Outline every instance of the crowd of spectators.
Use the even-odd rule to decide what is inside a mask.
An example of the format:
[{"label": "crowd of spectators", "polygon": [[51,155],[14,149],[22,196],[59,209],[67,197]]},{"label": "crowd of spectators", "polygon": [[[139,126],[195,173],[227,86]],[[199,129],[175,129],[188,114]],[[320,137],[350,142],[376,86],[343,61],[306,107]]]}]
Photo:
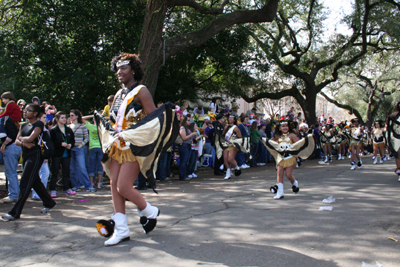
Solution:
[{"label": "crowd of spectators", "polygon": [[[329,131],[338,131],[341,127],[348,126],[349,122],[336,123],[332,117],[324,118],[324,114],[318,118],[318,124],[309,126],[302,116],[301,112],[296,113],[293,106],[285,115],[276,114],[270,118],[263,114],[255,107],[244,113],[238,114],[239,106],[235,103],[226,106],[220,103],[220,98],[213,98],[209,106],[198,106],[190,107],[188,101],[176,102],[176,113],[180,121],[180,133],[175,143],[159,157],[156,179],[160,181],[164,181],[178,174],[179,180],[189,180],[197,177],[199,167],[209,167],[214,168],[214,175],[225,175],[220,168],[221,163],[216,157],[215,136],[219,126],[224,126],[229,116],[234,116],[242,137],[250,137],[250,153],[238,152],[235,158],[240,169],[245,169],[265,165],[274,160],[261,141],[261,138],[271,139],[275,125],[279,120],[288,120],[296,125],[297,134],[299,139],[308,134],[313,134],[317,142],[314,158],[324,158],[323,148],[320,144],[320,134]],[[95,192],[103,187],[104,174],[101,163],[103,157],[95,123],[91,116],[83,116],[79,110],[74,109],[69,112],[57,111],[56,107],[47,102],[42,103],[38,97],[32,97],[32,103],[43,106],[45,111],[40,118],[45,124],[45,130],[49,132],[55,148],[54,154],[49,160],[45,160],[39,171],[39,175],[43,183],[49,190],[52,198],[59,197],[57,188],[62,188],[62,193],[66,195],[74,195],[77,191]],[[5,164],[5,172],[9,192],[7,197],[3,199],[3,203],[11,203],[16,201],[19,193],[18,176],[17,171],[21,156],[21,147],[15,145],[16,132],[10,126],[15,125],[18,131],[21,124],[26,123],[23,114],[24,109],[27,104],[25,100],[21,99],[15,102],[14,95],[10,92],[6,92],[1,95],[2,103],[6,105],[0,117],[0,137],[3,144],[0,156],[0,162]],[[147,190],[146,179],[140,174],[135,185],[138,190]],[[109,109],[113,102],[113,96],[109,96],[106,105],[103,110],[103,116],[108,119]],[[362,153],[372,153],[371,145],[366,142]],[[371,129],[363,128],[367,136],[366,140]],[[40,199],[34,191],[31,198]]]}]

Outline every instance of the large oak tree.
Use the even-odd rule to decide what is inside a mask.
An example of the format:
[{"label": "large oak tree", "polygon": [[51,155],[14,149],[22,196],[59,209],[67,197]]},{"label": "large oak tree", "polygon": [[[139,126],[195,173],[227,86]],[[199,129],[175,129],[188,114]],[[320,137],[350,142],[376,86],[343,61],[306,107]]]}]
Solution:
[{"label": "large oak tree", "polygon": [[316,96],[327,86],[337,81],[341,69],[351,67],[366,55],[368,51],[378,51],[392,48],[398,45],[396,38],[392,38],[389,31],[390,27],[383,27],[383,13],[398,13],[399,4],[395,1],[356,0],[353,13],[345,19],[351,30],[351,35],[338,34],[330,40],[322,39],[324,35],[322,24],[324,17],[323,8],[319,0],[307,0],[294,2],[289,0],[281,2],[276,20],[272,23],[265,25],[261,24],[252,26],[249,31],[255,41],[260,52],[255,56],[258,60],[266,62],[269,67],[269,75],[259,78],[260,83],[252,88],[252,93],[242,92],[242,97],[248,102],[253,102],[263,98],[278,99],[287,96],[293,96],[303,109],[306,120],[310,123],[316,123]]}]

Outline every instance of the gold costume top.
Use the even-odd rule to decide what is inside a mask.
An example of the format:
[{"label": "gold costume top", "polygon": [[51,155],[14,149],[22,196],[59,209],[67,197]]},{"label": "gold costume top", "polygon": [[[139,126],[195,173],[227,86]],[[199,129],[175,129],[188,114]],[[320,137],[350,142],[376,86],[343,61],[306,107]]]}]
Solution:
[{"label": "gold costume top", "polygon": [[296,158],[300,157],[304,159],[308,158],[312,153],[314,151],[315,145],[314,139],[312,134],[309,134],[305,137],[294,143],[290,138],[290,133],[280,135],[277,141],[269,140],[263,136],[262,142],[266,147],[271,154],[275,159],[276,163],[284,168],[292,166],[296,164]]},{"label": "gold costume top", "polygon": [[293,142],[292,141],[290,138],[289,133],[285,134],[282,134],[278,139],[278,141],[277,141],[281,148],[285,150],[289,148]]},{"label": "gold costume top", "polygon": [[147,116],[147,115],[143,109],[143,107],[134,101],[135,96],[137,95],[144,86],[135,84],[131,88],[127,89],[121,89],[117,94],[116,100],[112,108],[112,113],[110,117],[115,120],[116,126],[115,126],[117,131],[120,132],[134,125],[142,119]]},{"label": "gold costume top", "polygon": [[[117,99],[112,108],[113,115],[111,116],[115,118],[115,124],[114,126],[118,133],[127,129],[136,124],[141,120],[147,116],[146,112],[143,109],[143,107],[134,101],[135,96],[137,95],[144,86],[135,84],[135,85],[128,89],[124,89],[120,90],[117,94]],[[127,161],[131,162],[136,161],[135,157],[132,153],[130,149],[130,143],[116,139],[113,144],[109,153],[109,157],[115,159],[121,164]],[[114,114],[117,109],[117,115]]]},{"label": "gold costume top", "polygon": [[339,128],[337,135],[337,140],[336,140],[338,144],[346,143],[347,141],[346,133],[344,132],[347,132],[343,129],[341,129]]},{"label": "gold costume top", "polygon": [[383,143],[385,142],[384,138],[384,134],[382,129],[373,129],[371,133],[373,140],[374,143]]}]

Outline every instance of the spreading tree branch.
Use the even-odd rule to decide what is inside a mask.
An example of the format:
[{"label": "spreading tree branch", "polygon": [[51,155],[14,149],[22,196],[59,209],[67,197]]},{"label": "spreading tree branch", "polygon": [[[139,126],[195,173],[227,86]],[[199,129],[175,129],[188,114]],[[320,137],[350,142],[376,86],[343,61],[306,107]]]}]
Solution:
[{"label": "spreading tree branch", "polygon": [[234,25],[248,23],[253,23],[270,22],[275,19],[279,0],[269,0],[261,9],[255,10],[240,10],[218,16],[211,22],[200,30],[193,32],[179,35],[166,40],[166,58],[173,56],[182,51],[198,47],[213,37],[222,30]]},{"label": "spreading tree branch", "polygon": [[173,0],[171,4],[173,6],[185,6],[190,7],[194,9],[198,12],[202,14],[210,14],[215,15],[222,14],[225,7],[229,2],[229,0],[224,0],[218,8],[208,8],[203,6],[194,0]]},{"label": "spreading tree branch", "polygon": [[321,91],[320,94],[329,102],[340,108],[345,109],[349,111],[349,113],[355,113],[353,114],[357,117],[361,124],[364,124],[364,122],[361,115],[358,110],[351,106],[350,105],[342,104],[335,100],[328,97],[325,93]]}]

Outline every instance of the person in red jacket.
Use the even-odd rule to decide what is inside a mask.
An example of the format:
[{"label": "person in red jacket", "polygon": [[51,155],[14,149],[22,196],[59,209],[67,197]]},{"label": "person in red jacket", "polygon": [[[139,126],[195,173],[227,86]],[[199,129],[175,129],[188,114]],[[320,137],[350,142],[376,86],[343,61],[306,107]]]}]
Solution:
[{"label": "person in red jacket", "polygon": [[2,102],[6,104],[5,110],[0,116],[0,138],[7,136],[5,125],[7,120],[10,120],[15,121],[14,122],[17,127],[18,130],[19,128],[19,123],[21,120],[21,111],[19,107],[14,101],[15,97],[14,96],[11,92],[4,92],[1,96],[1,98]]},{"label": "person in red jacket", "polygon": [[2,102],[6,104],[5,110],[0,116],[0,118],[7,116],[11,117],[13,121],[18,122],[18,124],[21,120],[21,111],[18,105],[14,102],[15,98],[12,92],[4,92],[1,96],[1,98]]}]

